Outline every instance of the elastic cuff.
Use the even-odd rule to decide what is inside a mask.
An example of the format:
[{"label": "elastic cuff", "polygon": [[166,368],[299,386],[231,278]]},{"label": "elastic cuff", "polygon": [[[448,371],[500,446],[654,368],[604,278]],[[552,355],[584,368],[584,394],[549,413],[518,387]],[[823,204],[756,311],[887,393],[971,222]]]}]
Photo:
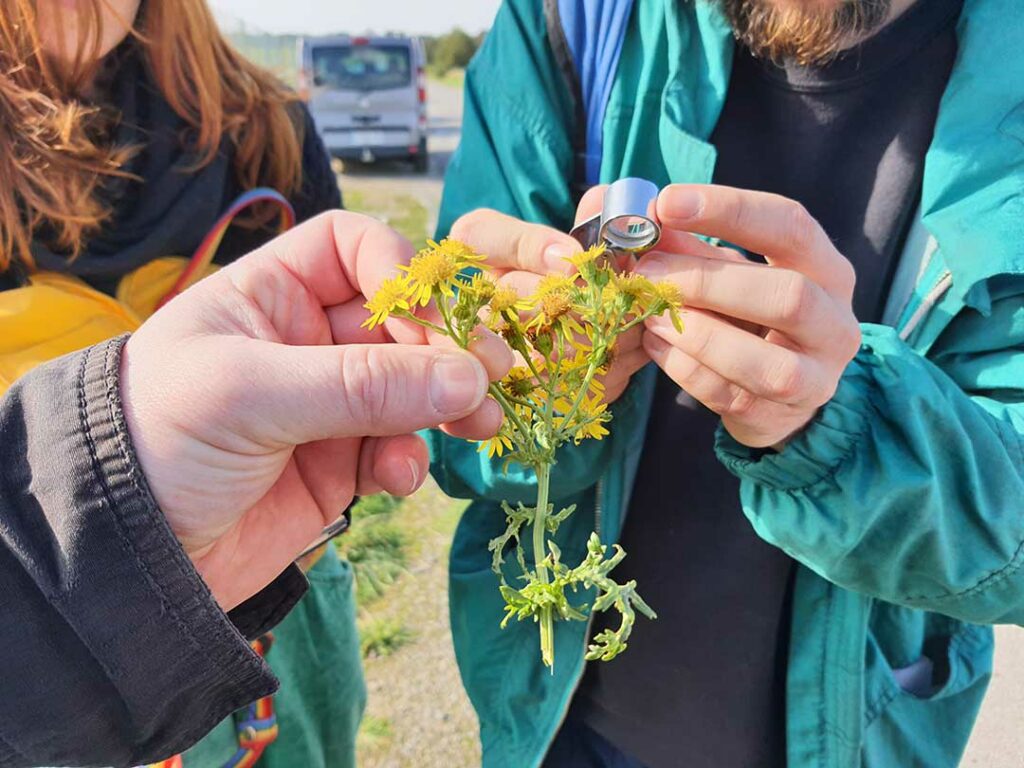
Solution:
[{"label": "elastic cuff", "polygon": [[750,448],[739,443],[720,425],[716,434],[715,449],[718,458],[735,476],[775,490],[788,491],[801,490],[831,477],[851,454],[868,427],[871,408],[869,395],[874,377],[872,370],[875,364],[866,345],[849,365],[839,383],[836,393],[807,426],[787,443],[781,452],[776,453]]},{"label": "elastic cuff", "polygon": [[133,663],[127,657],[114,676],[128,702],[160,701],[172,713],[176,699],[182,703],[179,713],[190,710],[189,724],[173,740],[183,747],[189,746],[235,710],[275,691],[278,683],[267,666],[223,612],[184,551],[156,503],[136,456],[124,417],[119,386],[121,355],[127,337],[120,337],[86,351],[79,375],[79,405],[81,426],[95,470],[95,484],[107,501],[94,523],[108,529],[131,558],[121,569],[133,585],[132,605],[126,606],[121,627],[90,626],[89,616],[80,617],[82,625],[95,633],[94,641],[112,633],[121,644],[128,635],[140,652]]},{"label": "elastic cuff", "polygon": [[228,612],[228,617],[243,636],[249,640],[254,640],[274,628],[289,613],[309,589],[309,581],[297,565],[293,564],[269,585],[237,607]]}]

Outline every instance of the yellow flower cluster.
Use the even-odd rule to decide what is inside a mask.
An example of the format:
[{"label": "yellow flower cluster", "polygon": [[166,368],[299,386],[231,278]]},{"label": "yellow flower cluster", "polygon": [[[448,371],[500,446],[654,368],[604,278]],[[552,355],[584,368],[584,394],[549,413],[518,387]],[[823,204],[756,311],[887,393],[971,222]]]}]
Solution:
[{"label": "yellow flower cluster", "polygon": [[[395,315],[451,337],[461,347],[467,349],[484,327],[502,335],[519,360],[502,380],[490,386],[490,395],[501,407],[505,417],[498,435],[478,445],[487,456],[517,462],[537,472],[539,501],[533,511],[506,507],[509,527],[505,534],[491,542],[495,569],[501,579],[508,615],[536,619],[540,625],[542,657],[549,666],[553,664],[552,625],[557,604],[560,620],[578,619],[585,614],[568,604],[567,590],[574,592],[579,585],[602,585],[598,605],[613,605],[628,618],[634,608],[648,612],[631,584],[617,585],[606,575],[625,553],[607,554],[598,540],[589,547],[587,559],[573,570],[565,567],[550,537],[573,509],[550,515],[547,493],[559,446],[607,436],[611,416],[602,379],[614,364],[616,338],[653,316],[668,314],[679,330],[682,299],[675,284],[653,281],[636,274],[620,274],[602,246],[584,250],[567,259],[574,267],[572,274],[543,275],[530,296],[520,296],[515,289],[487,275],[485,258],[458,241],[447,239],[421,250],[399,276],[385,281],[365,305],[371,314],[363,326],[373,329]],[[525,587],[509,587],[502,570],[503,549],[514,541]],[[624,648],[632,618],[598,644],[597,658],[610,658]],[[535,567],[529,570],[519,540],[519,528],[528,523],[533,527]],[[430,313],[416,313],[431,304]]]},{"label": "yellow flower cluster", "polygon": [[372,329],[386,320],[392,314],[409,312],[412,306],[427,306],[433,297],[454,297],[453,289],[460,274],[466,269],[478,266],[484,259],[462,243],[449,239],[445,239],[438,243],[428,240],[428,247],[421,250],[408,266],[399,266],[404,274],[399,277],[385,280],[366,306],[371,314],[362,326]]}]

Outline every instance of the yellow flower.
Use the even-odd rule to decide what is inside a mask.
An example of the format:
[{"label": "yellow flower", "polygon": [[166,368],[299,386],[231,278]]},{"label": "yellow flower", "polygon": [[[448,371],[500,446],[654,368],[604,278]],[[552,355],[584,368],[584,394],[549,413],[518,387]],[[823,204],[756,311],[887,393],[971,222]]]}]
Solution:
[{"label": "yellow flower", "polygon": [[568,276],[557,274],[550,274],[543,277],[538,284],[536,290],[535,295],[537,300],[551,294],[562,293],[568,294],[575,286],[573,280]]},{"label": "yellow flower", "polygon": [[489,302],[489,306],[493,315],[497,316],[507,311],[514,310],[521,310],[529,307],[528,302],[524,301],[514,289],[506,286],[497,286]]},{"label": "yellow flower", "polygon": [[374,295],[364,305],[372,315],[361,325],[371,330],[385,321],[389,315],[397,310],[409,311],[410,307],[409,300],[410,287],[406,277],[386,279]]},{"label": "yellow flower", "polygon": [[501,432],[494,437],[485,441],[480,441],[477,452],[482,453],[486,452],[489,458],[496,456],[500,457],[507,451],[513,451],[513,444],[510,438],[505,434]]},{"label": "yellow flower", "polygon": [[448,238],[444,238],[439,244],[431,240],[427,241],[429,249],[445,254],[457,262],[463,267],[471,266],[475,266],[484,261],[486,257],[476,253],[473,249],[459,241]]},{"label": "yellow flower", "polygon": [[678,308],[682,307],[683,303],[683,297],[678,287],[673,283],[669,281],[660,281],[652,285],[653,291],[655,296],[669,305]]},{"label": "yellow flower", "polygon": [[612,418],[607,412],[607,404],[602,402],[600,396],[595,395],[592,399],[585,396],[581,401],[570,423],[566,424],[565,416],[572,407],[572,403],[563,397],[555,401],[555,408],[564,415],[556,416],[553,420],[554,426],[558,429],[568,428],[575,429],[573,439],[577,444],[583,440],[589,438],[600,440],[610,433],[603,424]]},{"label": "yellow flower", "polygon": [[501,382],[502,388],[510,395],[517,398],[523,398],[527,397],[536,389],[537,385],[529,368],[521,366],[517,366],[512,368]]},{"label": "yellow flower", "polygon": [[665,307],[669,313],[670,319],[676,331],[680,333],[683,331],[683,324],[678,311],[683,305],[683,298],[681,292],[675,284],[668,281],[660,281],[652,285],[654,295],[657,300],[664,303]]},{"label": "yellow flower", "polygon": [[497,291],[497,286],[493,280],[482,272],[476,272],[468,281],[464,277],[460,282],[460,292],[467,292],[482,303],[486,303],[490,301]]},{"label": "yellow flower", "polygon": [[573,264],[581,273],[589,265],[595,263],[598,259],[606,254],[608,248],[603,244],[599,244],[577,253],[565,259]]},{"label": "yellow flower", "polygon": [[625,274],[618,274],[613,277],[612,285],[621,293],[633,298],[642,304],[647,304],[655,295],[655,285],[647,278],[634,272]]},{"label": "yellow flower", "polygon": [[464,269],[478,266],[483,258],[458,241],[445,239],[439,244],[428,240],[428,247],[422,250],[413,258],[408,266],[399,266],[407,274],[412,287],[410,299],[413,304],[427,305],[435,290],[448,297],[454,296],[453,285],[460,272]]},{"label": "yellow flower", "polygon": [[538,312],[526,327],[544,332],[556,328],[569,340],[573,342],[575,333],[583,334],[584,330],[574,315],[573,293],[576,289],[572,279],[563,275],[551,274],[542,278],[537,287],[533,300]]}]

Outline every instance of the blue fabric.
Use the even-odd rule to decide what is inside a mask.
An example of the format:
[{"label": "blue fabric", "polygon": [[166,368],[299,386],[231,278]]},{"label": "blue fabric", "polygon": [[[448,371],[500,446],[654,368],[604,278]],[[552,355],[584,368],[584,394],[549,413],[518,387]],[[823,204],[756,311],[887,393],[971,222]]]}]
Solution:
[{"label": "blue fabric", "polygon": [[599,183],[603,144],[604,117],[634,0],[558,0],[559,13],[564,33],[574,60],[580,82],[586,118],[586,181],[591,185]]}]

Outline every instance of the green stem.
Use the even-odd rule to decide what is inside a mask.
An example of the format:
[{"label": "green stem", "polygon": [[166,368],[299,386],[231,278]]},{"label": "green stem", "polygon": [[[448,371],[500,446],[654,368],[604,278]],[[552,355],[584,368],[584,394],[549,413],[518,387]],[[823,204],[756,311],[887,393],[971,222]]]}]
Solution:
[{"label": "green stem", "polygon": [[490,383],[488,389],[489,393],[492,395],[502,408],[505,414],[523,435],[524,440],[529,441],[532,439],[529,429],[522,421],[498,384]]},{"label": "green stem", "polygon": [[598,366],[594,360],[589,365],[583,381],[575,400],[568,413],[563,417],[562,424],[564,427],[562,431],[562,436],[566,437],[575,433],[577,431],[572,426],[572,420],[581,405],[584,398],[588,393],[590,384],[596,374]]},{"label": "green stem", "polygon": [[[548,515],[551,465],[544,463],[536,468],[538,483],[538,497],[534,515],[532,535],[536,573],[541,583],[546,584],[550,581],[546,561],[547,557],[546,536],[546,523]],[[542,608],[539,620],[541,653],[543,662],[553,673],[554,649],[553,609],[549,604]]]},{"label": "green stem", "polygon": [[434,331],[443,335],[447,335],[446,329],[434,323],[418,317],[410,312],[402,310],[393,313],[397,316],[415,323],[427,329]]}]

